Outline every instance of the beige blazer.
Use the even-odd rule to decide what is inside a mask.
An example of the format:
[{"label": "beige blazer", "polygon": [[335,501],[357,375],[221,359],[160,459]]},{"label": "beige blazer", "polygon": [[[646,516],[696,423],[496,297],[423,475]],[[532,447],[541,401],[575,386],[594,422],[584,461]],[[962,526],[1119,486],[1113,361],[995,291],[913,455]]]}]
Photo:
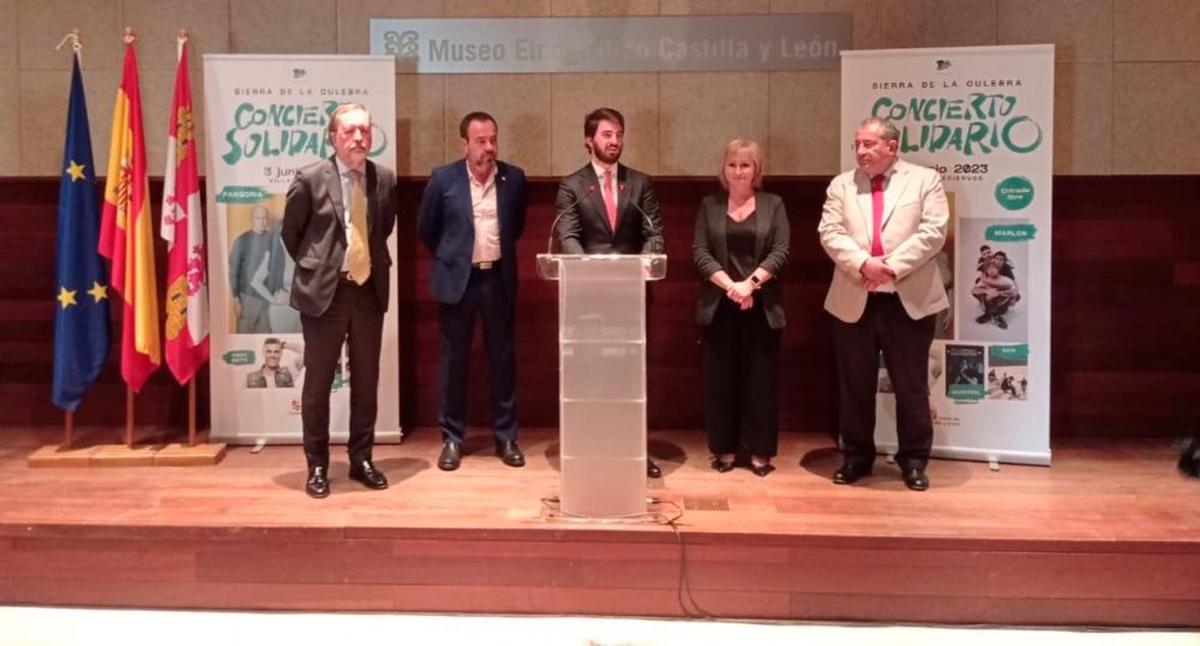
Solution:
[{"label": "beige blazer", "polygon": [[[899,160],[893,166],[894,172],[885,190],[885,210],[881,231],[885,254],[882,259],[897,275],[894,285],[906,312],[914,319],[920,319],[948,308],[949,304],[937,263],[931,262],[943,247],[949,215],[947,200],[938,171]],[[859,268],[870,256],[872,225],[870,182],[865,173],[856,169],[838,175],[830,182],[818,229],[822,246],[834,262],[835,269],[824,305],[826,310],[842,321],[852,323],[860,319],[865,308],[868,294],[861,282]]]}]

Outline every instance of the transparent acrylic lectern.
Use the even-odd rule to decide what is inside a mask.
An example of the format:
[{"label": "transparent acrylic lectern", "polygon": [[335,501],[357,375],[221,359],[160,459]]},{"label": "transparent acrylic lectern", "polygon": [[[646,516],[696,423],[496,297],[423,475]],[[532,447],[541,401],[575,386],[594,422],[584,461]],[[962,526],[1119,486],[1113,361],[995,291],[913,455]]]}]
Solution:
[{"label": "transparent acrylic lectern", "polygon": [[643,282],[665,278],[667,257],[662,254],[624,255],[538,254],[539,274],[545,279],[558,281],[559,295],[561,513],[568,516],[608,518],[646,513],[646,290]]}]

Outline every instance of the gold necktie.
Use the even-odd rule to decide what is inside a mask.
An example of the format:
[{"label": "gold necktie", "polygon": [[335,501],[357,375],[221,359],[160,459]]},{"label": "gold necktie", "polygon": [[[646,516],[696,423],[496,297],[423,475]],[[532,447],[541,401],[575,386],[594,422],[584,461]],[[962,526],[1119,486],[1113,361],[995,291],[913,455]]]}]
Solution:
[{"label": "gold necktie", "polygon": [[351,183],[350,219],[351,233],[348,251],[349,265],[348,277],[357,284],[362,285],[369,279],[371,271],[371,264],[367,242],[367,205],[362,173],[358,171],[350,171]]}]

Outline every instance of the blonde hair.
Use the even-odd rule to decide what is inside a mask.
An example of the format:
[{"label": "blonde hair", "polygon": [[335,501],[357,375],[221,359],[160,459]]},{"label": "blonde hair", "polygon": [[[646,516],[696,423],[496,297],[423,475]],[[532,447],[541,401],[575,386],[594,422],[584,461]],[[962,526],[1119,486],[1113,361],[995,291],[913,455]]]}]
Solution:
[{"label": "blonde hair", "polygon": [[764,164],[763,156],[760,146],[754,141],[749,139],[735,138],[728,143],[722,156],[718,174],[718,179],[723,188],[728,190],[729,186],[724,171],[725,166],[731,156],[743,150],[750,152],[755,168],[752,187],[756,189],[761,188],[763,180]]}]

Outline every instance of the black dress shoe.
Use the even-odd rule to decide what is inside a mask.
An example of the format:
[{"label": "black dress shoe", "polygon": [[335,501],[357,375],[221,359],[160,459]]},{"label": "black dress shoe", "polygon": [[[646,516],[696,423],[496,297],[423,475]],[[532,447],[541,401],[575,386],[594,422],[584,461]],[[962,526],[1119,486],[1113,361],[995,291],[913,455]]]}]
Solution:
[{"label": "black dress shoe", "polygon": [[353,465],[350,467],[349,474],[350,479],[357,481],[369,488],[379,490],[388,488],[388,483],[386,477],[376,468],[370,460],[363,460],[357,466]]},{"label": "black dress shoe", "polygon": [[320,499],[328,496],[330,492],[327,470],[327,467],[317,466],[309,469],[309,473],[305,488],[306,493],[311,497]]},{"label": "black dress shoe", "polygon": [[525,457],[515,441],[507,441],[497,440],[495,447],[496,454],[500,457],[503,463],[509,466],[519,468],[525,466]]},{"label": "black dress shoe", "polygon": [[462,453],[461,444],[452,441],[446,440],[438,460],[438,468],[444,471],[452,471],[460,467]]},{"label": "black dress shoe", "polygon": [[910,489],[917,491],[923,491],[928,489],[930,485],[929,479],[925,473],[924,469],[912,468],[903,471],[903,478],[906,486]]},{"label": "black dress shoe", "polygon": [[652,460],[647,459],[647,476],[650,478],[662,478],[662,472],[658,465]]},{"label": "black dress shoe", "polygon": [[857,466],[850,463],[842,463],[844,464],[835,471],[832,478],[832,482],[836,484],[851,484],[857,481],[866,475],[870,475],[872,470],[870,466]]},{"label": "black dress shoe", "polygon": [[725,473],[733,470],[735,467],[734,461],[723,461],[719,458],[713,458],[710,467],[720,473]]},{"label": "black dress shoe", "polygon": [[776,467],[770,463],[756,464],[751,463],[751,470],[757,477],[765,477],[775,470]]}]

